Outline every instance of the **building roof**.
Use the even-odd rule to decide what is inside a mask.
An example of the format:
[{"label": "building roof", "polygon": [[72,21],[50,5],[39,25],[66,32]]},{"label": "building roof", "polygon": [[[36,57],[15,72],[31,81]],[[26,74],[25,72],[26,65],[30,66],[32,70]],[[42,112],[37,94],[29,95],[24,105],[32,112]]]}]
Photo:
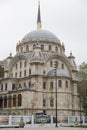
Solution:
[{"label": "building roof", "polygon": [[33,31],[24,36],[23,41],[22,39],[23,43],[24,43],[39,42],[37,41],[43,42],[47,42],[45,43],[49,42],[60,43],[60,40],[51,32],[44,30],[37,30]]},{"label": "building roof", "polygon": [[40,1],[38,1],[38,8],[37,21],[37,30],[31,32],[24,36],[23,40],[22,38],[22,43],[26,43],[39,42],[43,42],[50,43],[48,42],[53,43],[60,43],[60,41],[53,33],[42,29],[41,15],[40,8]]}]

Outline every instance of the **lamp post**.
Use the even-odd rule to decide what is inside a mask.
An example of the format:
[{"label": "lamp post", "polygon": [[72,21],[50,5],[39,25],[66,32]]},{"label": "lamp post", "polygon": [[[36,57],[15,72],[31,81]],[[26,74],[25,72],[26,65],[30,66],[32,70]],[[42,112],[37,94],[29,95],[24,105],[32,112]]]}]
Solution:
[{"label": "lamp post", "polygon": [[55,82],[55,100],[56,110],[55,108],[56,112],[55,110],[56,116],[56,127],[58,127],[57,118],[58,113],[57,112],[57,61],[55,61],[54,66],[54,70]]}]

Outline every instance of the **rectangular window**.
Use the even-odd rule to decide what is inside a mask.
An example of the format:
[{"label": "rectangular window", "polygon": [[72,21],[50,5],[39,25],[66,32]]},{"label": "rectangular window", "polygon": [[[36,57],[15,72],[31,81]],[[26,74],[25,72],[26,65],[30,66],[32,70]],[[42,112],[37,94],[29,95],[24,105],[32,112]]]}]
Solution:
[{"label": "rectangular window", "polygon": [[50,107],[53,107],[54,105],[54,99],[50,99]]},{"label": "rectangular window", "polygon": [[1,86],[1,91],[3,91],[3,83]]},{"label": "rectangular window", "polygon": [[50,89],[53,89],[53,82],[50,82]]},{"label": "rectangular window", "polygon": [[26,49],[27,53],[29,50],[29,46],[27,44]]},{"label": "rectangular window", "polygon": [[31,75],[31,69],[29,69],[29,75]]},{"label": "rectangular window", "polygon": [[46,82],[43,82],[43,89],[46,89]]},{"label": "rectangular window", "polygon": [[20,71],[19,77],[21,78],[22,76],[22,72]]},{"label": "rectangular window", "polygon": [[66,81],[65,84],[66,84],[66,88],[68,88],[68,81]]},{"label": "rectangular window", "polygon": [[13,95],[13,107],[16,107],[16,95]]},{"label": "rectangular window", "polygon": [[43,74],[46,74],[45,70],[44,72],[43,70]]},{"label": "rectangular window", "polygon": [[52,68],[53,64],[53,61],[50,61],[50,65]]},{"label": "rectangular window", "polygon": [[25,60],[24,65],[25,68],[27,66],[27,62]]},{"label": "rectangular window", "polygon": [[17,73],[15,73],[15,78],[17,78]]},{"label": "rectangular window", "polygon": [[21,84],[19,84],[19,88],[22,88]]},{"label": "rectangular window", "polygon": [[21,47],[21,52],[23,52],[23,47]]},{"label": "rectangular window", "polygon": [[87,95],[87,88],[86,90],[86,97]]},{"label": "rectangular window", "polygon": [[31,82],[29,82],[29,89],[31,86]]},{"label": "rectangular window", "polygon": [[7,89],[7,84],[5,84],[5,92]]},{"label": "rectangular window", "polygon": [[62,81],[60,79],[58,82],[58,86],[61,87],[62,87]]},{"label": "rectangular window", "polygon": [[26,76],[26,69],[24,72],[24,76]]},{"label": "rectangular window", "polygon": [[49,45],[49,51],[51,51],[52,47],[51,49],[51,45]]},{"label": "rectangular window", "polygon": [[8,107],[7,106],[7,96],[5,96],[4,99],[4,108]]},{"label": "rectangular window", "polygon": [[17,63],[15,66],[15,69],[17,69],[18,65],[17,67]]},{"label": "rectangular window", "polygon": [[43,99],[43,107],[46,107],[46,101],[47,100]]},{"label": "rectangular window", "polygon": [[64,64],[62,62],[61,69],[64,69]]},{"label": "rectangular window", "polygon": [[44,45],[41,45],[41,50],[44,50]]},{"label": "rectangular window", "polygon": [[15,90],[15,84],[12,84],[12,90]]},{"label": "rectangular window", "polygon": [[20,62],[20,68],[22,68],[22,62]]},{"label": "rectangular window", "polygon": [[26,83],[24,83],[24,87],[26,87]]}]

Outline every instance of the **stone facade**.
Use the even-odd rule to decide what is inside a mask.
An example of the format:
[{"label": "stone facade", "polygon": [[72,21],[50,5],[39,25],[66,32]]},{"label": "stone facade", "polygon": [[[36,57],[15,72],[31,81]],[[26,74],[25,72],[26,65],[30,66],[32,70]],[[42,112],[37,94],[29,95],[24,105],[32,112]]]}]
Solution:
[{"label": "stone facade", "polygon": [[[55,106],[56,106],[55,102],[56,86],[57,88],[57,106],[58,114],[59,116],[64,115],[62,116],[73,115],[79,115],[80,110],[79,105],[79,100],[77,90],[78,77],[77,73],[77,69],[74,56],[73,57],[71,52],[69,57],[68,58],[65,54],[65,48],[64,43],[60,43],[62,42],[52,33],[38,28],[37,30],[29,33],[20,41],[17,43],[16,50],[17,53],[13,58],[11,54],[10,55],[6,60],[6,64],[4,67],[5,71],[3,79],[0,79],[0,114],[30,114],[30,115],[35,113],[36,112],[43,112],[50,115],[55,115]],[[55,61],[56,63],[56,69],[55,66]],[[56,72],[56,77],[55,74],[55,70]]]}]

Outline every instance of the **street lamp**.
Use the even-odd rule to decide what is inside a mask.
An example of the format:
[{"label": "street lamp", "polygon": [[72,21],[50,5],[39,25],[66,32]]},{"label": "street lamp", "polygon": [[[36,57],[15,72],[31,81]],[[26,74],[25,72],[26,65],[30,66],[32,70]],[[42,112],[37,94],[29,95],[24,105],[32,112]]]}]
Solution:
[{"label": "street lamp", "polygon": [[56,127],[58,127],[57,120],[57,114],[58,116],[57,109],[57,61],[55,61],[54,66],[54,70],[55,82],[55,93],[56,97],[55,95],[55,100],[56,110],[55,108],[56,112],[55,111],[56,114]]}]

